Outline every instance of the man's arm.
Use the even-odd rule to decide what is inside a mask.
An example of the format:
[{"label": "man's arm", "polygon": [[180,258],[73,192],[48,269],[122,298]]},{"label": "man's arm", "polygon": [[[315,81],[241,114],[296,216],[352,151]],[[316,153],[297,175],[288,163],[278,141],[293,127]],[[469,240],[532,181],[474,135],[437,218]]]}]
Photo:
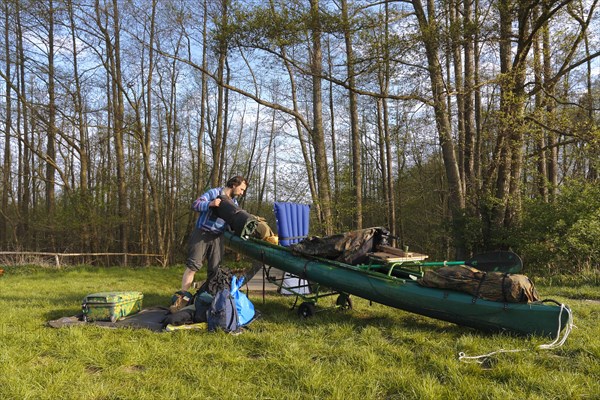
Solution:
[{"label": "man's arm", "polygon": [[192,209],[198,212],[204,212],[208,211],[209,207],[214,206],[218,207],[219,204],[215,204],[217,200],[220,204],[220,199],[217,199],[221,192],[221,188],[214,188],[209,190],[194,201],[192,205]]}]

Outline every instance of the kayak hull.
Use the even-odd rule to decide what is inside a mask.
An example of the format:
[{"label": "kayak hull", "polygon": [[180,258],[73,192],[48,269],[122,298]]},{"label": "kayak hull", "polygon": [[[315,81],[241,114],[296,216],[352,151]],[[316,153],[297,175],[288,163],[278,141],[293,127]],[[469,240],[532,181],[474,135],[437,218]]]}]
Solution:
[{"label": "kayak hull", "polygon": [[538,303],[506,303],[483,300],[462,292],[424,287],[412,280],[408,280],[350,265],[323,259],[309,258],[293,254],[289,249],[253,239],[245,240],[226,231],[225,236],[226,246],[253,259],[343,293],[354,295],[378,303],[418,314],[485,331],[498,332],[507,332],[522,335],[557,336],[568,322],[569,317],[567,309],[556,304]]}]

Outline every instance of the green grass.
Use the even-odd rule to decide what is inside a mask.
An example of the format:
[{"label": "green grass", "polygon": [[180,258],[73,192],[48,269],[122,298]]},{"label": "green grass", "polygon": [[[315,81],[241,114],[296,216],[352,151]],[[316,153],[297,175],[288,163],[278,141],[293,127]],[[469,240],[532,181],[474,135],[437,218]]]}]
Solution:
[{"label": "green grass", "polygon": [[[252,323],[248,332],[238,336],[189,331],[157,333],[146,330],[100,328],[92,325],[57,329],[44,326],[48,320],[77,314],[84,295],[103,290],[138,290],[144,292],[144,306],[167,305],[171,295],[179,286],[183,268],[126,268],[70,267],[59,270],[37,267],[4,267],[6,271],[0,278],[0,399],[211,399],[234,398],[300,399],[597,399],[600,395],[600,303],[591,300],[600,300],[600,287],[587,282],[582,296],[575,285],[560,286],[553,283],[538,287],[540,295],[568,303],[574,311],[576,327],[563,347],[549,351],[536,350],[538,345],[548,342],[546,338],[524,338],[498,334],[487,334],[354,298],[354,310],[346,312],[327,310],[303,321],[290,308],[294,299],[269,295],[264,305],[260,294],[251,293],[250,297],[264,317]],[[528,351],[499,354],[483,365],[458,361],[459,351],[475,356],[499,349],[524,349]],[[321,310],[332,298],[319,301]]]}]

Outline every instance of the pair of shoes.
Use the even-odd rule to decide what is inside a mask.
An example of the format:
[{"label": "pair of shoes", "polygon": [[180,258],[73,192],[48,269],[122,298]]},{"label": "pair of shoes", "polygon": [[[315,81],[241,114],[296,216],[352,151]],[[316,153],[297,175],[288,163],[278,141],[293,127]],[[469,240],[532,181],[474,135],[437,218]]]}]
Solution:
[{"label": "pair of shoes", "polygon": [[191,296],[188,292],[178,292],[173,296],[172,300],[172,304],[169,308],[170,313],[175,313],[187,306],[190,302],[192,297]]}]

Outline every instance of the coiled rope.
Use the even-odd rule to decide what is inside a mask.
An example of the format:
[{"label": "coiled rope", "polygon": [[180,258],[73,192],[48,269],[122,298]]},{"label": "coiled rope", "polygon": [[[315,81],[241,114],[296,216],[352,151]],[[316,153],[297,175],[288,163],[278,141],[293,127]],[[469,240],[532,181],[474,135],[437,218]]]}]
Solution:
[{"label": "coiled rope", "polygon": [[[567,305],[551,300],[544,300],[544,302],[553,302],[561,306],[558,318],[558,328],[555,340],[550,343],[539,345],[536,347],[537,349],[548,350],[557,348],[562,346],[566,341],[574,326],[573,321],[573,317],[571,309]],[[468,356],[463,352],[459,352],[458,357],[459,361],[467,363],[476,363],[483,364],[491,356],[496,354],[528,351],[528,349],[500,349],[490,353],[476,356]],[[561,339],[562,319],[563,312],[567,312],[568,316],[567,322]]]}]

